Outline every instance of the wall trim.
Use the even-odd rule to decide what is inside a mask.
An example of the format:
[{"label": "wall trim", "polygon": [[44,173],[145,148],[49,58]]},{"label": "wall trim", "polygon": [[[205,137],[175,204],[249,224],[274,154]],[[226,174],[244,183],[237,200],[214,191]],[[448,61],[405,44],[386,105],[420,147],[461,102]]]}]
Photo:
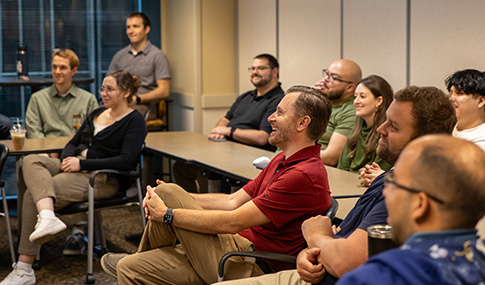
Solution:
[{"label": "wall trim", "polygon": [[203,94],[202,99],[202,107],[203,109],[214,108],[227,108],[231,107],[235,100],[236,96],[235,94]]}]

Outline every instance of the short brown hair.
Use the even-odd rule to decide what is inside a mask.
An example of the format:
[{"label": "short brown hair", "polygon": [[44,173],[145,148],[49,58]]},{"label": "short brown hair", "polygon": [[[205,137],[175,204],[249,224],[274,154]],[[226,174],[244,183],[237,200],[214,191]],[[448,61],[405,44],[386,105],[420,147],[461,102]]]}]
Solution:
[{"label": "short brown hair", "polygon": [[73,69],[75,67],[79,66],[79,59],[75,52],[69,49],[62,49],[57,51],[53,54],[52,58],[54,58],[54,56],[59,56],[63,58],[68,59],[70,64],[71,69]]},{"label": "short brown hair", "polygon": [[117,84],[120,88],[120,89],[130,91],[130,95],[127,99],[128,103],[131,103],[132,99],[132,96],[136,95],[140,86],[141,86],[141,79],[135,75],[135,76],[131,75],[129,72],[122,70],[116,70],[118,71],[114,71],[107,74],[106,77],[110,76],[114,78],[115,79]]},{"label": "short brown hair", "polygon": [[308,115],[311,119],[307,133],[309,138],[316,141],[321,137],[326,130],[330,118],[332,107],[330,100],[319,90],[306,86],[293,86],[288,89],[285,94],[294,93],[300,93],[294,103],[295,111],[296,115],[300,117],[306,116]]},{"label": "short brown hair", "polygon": [[401,102],[411,102],[413,105],[411,116],[413,117],[415,123],[414,128],[414,133],[412,139],[419,137],[426,134],[437,134],[442,133],[447,134],[451,134],[457,121],[454,109],[447,95],[441,90],[435,87],[425,87],[409,86],[398,91],[394,96],[394,100]]}]

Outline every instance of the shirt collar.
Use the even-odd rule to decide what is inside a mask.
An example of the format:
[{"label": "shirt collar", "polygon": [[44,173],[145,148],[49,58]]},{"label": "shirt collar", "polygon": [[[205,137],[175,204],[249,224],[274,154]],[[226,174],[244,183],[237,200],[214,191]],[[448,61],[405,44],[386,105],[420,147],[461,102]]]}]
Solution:
[{"label": "shirt collar", "polygon": [[468,239],[475,239],[477,236],[477,230],[475,229],[458,229],[454,230],[448,230],[428,232],[419,232],[415,233],[408,238],[404,244],[405,245],[407,245],[423,241],[424,240],[439,238],[448,237],[446,238],[451,238],[459,236],[468,236]]},{"label": "shirt collar", "polygon": [[147,42],[145,46],[142,50],[138,51],[139,52],[135,55],[133,54],[131,44],[129,46],[129,53],[135,56],[139,55],[140,54],[146,54],[144,55],[148,54],[149,50],[150,42],[148,39]]},{"label": "shirt collar", "polygon": [[[53,87],[49,90],[48,89],[49,94],[51,97],[55,97],[56,96],[61,97],[58,93],[56,88],[55,83],[51,86]],[[73,87],[74,89],[75,85],[73,82],[72,84],[65,97],[66,97],[70,95],[74,97],[78,97],[77,96],[76,92],[73,92]]]},{"label": "shirt collar", "polygon": [[316,145],[307,147],[300,150],[288,158],[281,161],[280,164],[285,165],[289,165],[294,164],[313,156],[317,156],[319,157],[321,145],[317,144]]},{"label": "shirt collar", "polygon": [[272,96],[275,94],[279,93],[281,89],[280,85],[282,84],[279,82],[278,81],[278,85],[266,93],[261,96],[257,96],[257,89],[254,89],[252,92],[253,99],[256,101],[262,100],[263,98],[267,98]]}]

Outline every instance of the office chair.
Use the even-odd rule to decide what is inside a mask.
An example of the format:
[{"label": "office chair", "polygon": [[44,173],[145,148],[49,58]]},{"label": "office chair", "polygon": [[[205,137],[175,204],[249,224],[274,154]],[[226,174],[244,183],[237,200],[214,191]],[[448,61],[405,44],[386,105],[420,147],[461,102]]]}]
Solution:
[{"label": "office chair", "polygon": [[[273,260],[288,263],[296,266],[296,256],[285,254],[269,252],[251,251],[233,251],[227,253],[221,257],[218,267],[218,282],[222,282],[224,277],[224,267],[225,263],[230,257],[237,256],[244,256],[251,257],[256,259],[256,263],[265,274],[270,273],[274,273],[273,269],[265,262],[265,259]],[[331,200],[331,206],[323,215],[328,217],[332,220],[334,219],[338,210],[339,206],[338,201],[332,197]]]},{"label": "office chair", "polygon": [[[96,232],[100,240],[103,252],[108,252],[104,232],[102,227],[101,210],[137,205],[139,206],[141,214],[143,229],[146,223],[144,210],[142,207],[143,197],[140,179],[140,175],[139,171],[121,171],[110,169],[93,171],[89,181],[88,194],[88,201],[75,202],[57,211],[56,214],[73,214],[81,212],[88,212],[88,241],[87,264],[87,269],[86,284],[95,284],[95,278],[93,272],[94,236]],[[96,176],[103,173],[121,175],[127,176],[135,180],[131,187],[124,187],[121,185],[117,194],[113,198],[99,199],[94,199],[94,184]],[[139,170],[139,166],[136,168]]]},{"label": "office chair", "polygon": [[[0,180],[0,186],[2,198],[3,209],[3,213],[0,213],[2,215],[5,217],[7,232],[9,243],[11,257],[12,263],[16,263],[16,259],[14,247],[12,234],[11,230],[10,219],[8,210],[8,206],[6,198],[5,187],[5,182],[2,180]],[[8,155],[9,150],[8,147],[3,144],[0,144],[0,176],[1,174]]]}]

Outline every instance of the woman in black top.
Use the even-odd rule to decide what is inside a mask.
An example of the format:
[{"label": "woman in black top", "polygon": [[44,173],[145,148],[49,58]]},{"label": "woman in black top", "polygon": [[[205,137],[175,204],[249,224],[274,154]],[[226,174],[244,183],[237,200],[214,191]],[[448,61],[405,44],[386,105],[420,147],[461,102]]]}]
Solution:
[{"label": "woman in black top", "polygon": [[[24,158],[23,165],[24,180],[27,187],[23,202],[21,237],[19,247],[19,261],[5,280],[15,284],[23,282],[35,284],[35,276],[31,267],[37,251],[37,244],[45,243],[66,229],[66,225],[54,215],[54,210],[62,208],[74,202],[87,200],[88,183],[90,176],[90,171],[107,168],[121,170],[131,170],[135,168],[146,136],[146,126],[143,116],[137,111],[130,107],[133,98],[137,93],[140,83],[139,79],[124,71],[115,71],[106,76],[100,91],[104,106],[95,110],[89,114],[79,130],[63,150],[60,159],[37,155],[30,155]],[[95,198],[109,198],[116,194],[119,184],[124,182],[112,175],[102,174],[97,176],[95,183]]]}]

